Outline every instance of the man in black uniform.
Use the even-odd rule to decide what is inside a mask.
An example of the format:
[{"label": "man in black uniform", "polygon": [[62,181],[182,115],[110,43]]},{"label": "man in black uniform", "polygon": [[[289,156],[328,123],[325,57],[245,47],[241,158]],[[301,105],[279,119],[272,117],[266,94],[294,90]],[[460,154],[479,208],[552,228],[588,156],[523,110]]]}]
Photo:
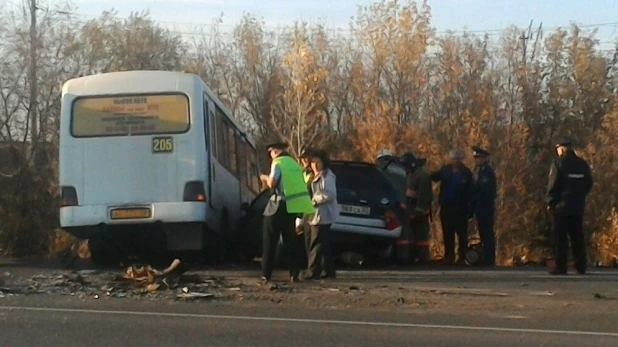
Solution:
[{"label": "man in black uniform", "polygon": [[474,178],[473,172],[462,163],[463,153],[457,150],[453,150],[450,154],[451,163],[443,166],[440,170],[431,174],[431,181],[440,182],[440,192],[439,201],[441,208],[440,213],[443,235],[445,251],[444,264],[449,265],[454,262],[455,242],[455,235],[457,235],[458,241],[458,264],[465,264],[465,254],[468,248],[468,236],[467,232],[468,220],[472,213],[472,201],[475,189]]},{"label": "man in black uniform", "polygon": [[429,248],[429,237],[430,227],[429,222],[431,206],[433,198],[432,183],[431,179],[423,167],[426,161],[424,158],[417,158],[411,153],[405,153],[399,162],[405,167],[407,174],[406,190],[405,192],[406,200],[405,209],[410,228],[410,234],[407,239],[413,244],[413,257],[412,259],[420,263],[426,263],[429,259],[430,255]]},{"label": "man in black uniform", "polygon": [[555,149],[558,156],[550,165],[549,180],[546,195],[547,210],[553,212],[555,233],[555,252],[556,268],[550,271],[550,274],[563,275],[567,273],[568,238],[570,240],[576,269],[580,274],[584,274],[587,266],[586,245],[583,230],[583,218],[586,197],[592,188],[593,181],[589,165],[582,159],[577,156],[573,150],[571,141],[566,138],[560,138],[555,145]]},{"label": "man in black uniform", "polygon": [[477,226],[483,249],[485,260],[485,265],[494,267],[495,263],[496,244],[494,230],[495,207],[496,191],[496,179],[494,171],[488,161],[490,153],[478,146],[474,146],[472,149],[476,165],[476,187],[475,196],[473,202],[474,213],[476,217]]}]

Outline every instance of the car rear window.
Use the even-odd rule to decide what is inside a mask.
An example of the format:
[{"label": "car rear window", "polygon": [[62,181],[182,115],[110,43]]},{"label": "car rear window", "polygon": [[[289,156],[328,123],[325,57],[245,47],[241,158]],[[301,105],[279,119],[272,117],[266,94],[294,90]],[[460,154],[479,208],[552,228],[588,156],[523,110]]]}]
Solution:
[{"label": "car rear window", "polygon": [[394,193],[394,188],[390,182],[378,168],[370,165],[352,164],[339,164],[333,163],[331,169],[337,177],[337,186],[338,190],[350,190],[361,191],[367,194],[373,195],[372,191],[377,195],[384,196],[384,194],[392,195]]}]

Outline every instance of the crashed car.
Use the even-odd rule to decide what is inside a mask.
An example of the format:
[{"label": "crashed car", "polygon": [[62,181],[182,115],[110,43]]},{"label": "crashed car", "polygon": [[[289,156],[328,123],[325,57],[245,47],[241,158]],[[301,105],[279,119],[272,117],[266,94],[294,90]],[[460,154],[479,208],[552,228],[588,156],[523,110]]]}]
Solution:
[{"label": "crashed car", "polygon": [[[337,177],[337,194],[340,207],[340,216],[332,226],[332,236],[333,248],[336,254],[351,251],[358,253],[369,259],[389,259],[392,255],[393,246],[402,233],[401,222],[402,218],[397,190],[389,178],[374,164],[362,162],[344,161],[333,161],[330,168]],[[269,197],[267,192],[262,192],[247,209],[246,216],[241,224],[244,235],[242,248],[245,254],[251,257],[261,257],[262,241],[261,229],[262,213]],[[280,240],[278,251],[279,262],[284,259],[284,244]],[[299,242],[304,245],[304,235],[299,235]]]},{"label": "crashed car", "polygon": [[376,165],[363,162],[341,161],[332,161],[331,170],[337,177],[337,196],[340,207],[340,216],[332,226],[334,249],[341,251],[353,250],[369,257],[390,258],[393,244],[401,235],[402,229],[401,224],[402,216],[399,207],[401,202],[394,184]]}]

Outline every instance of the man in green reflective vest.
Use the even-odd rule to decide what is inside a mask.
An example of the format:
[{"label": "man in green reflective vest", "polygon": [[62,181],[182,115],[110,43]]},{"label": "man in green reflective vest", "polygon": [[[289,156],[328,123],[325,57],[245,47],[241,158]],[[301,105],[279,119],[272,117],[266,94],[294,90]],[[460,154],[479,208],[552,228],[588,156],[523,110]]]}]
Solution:
[{"label": "man in green reflective vest", "polygon": [[260,175],[261,182],[271,189],[272,194],[264,211],[263,228],[262,281],[269,282],[273,271],[276,249],[281,236],[288,252],[288,260],[291,282],[297,282],[300,270],[299,259],[300,249],[295,230],[295,219],[299,216],[314,213],[314,208],[304,180],[302,167],[287,153],[288,144],[280,142],[267,145],[268,153],[272,160],[270,175]]}]

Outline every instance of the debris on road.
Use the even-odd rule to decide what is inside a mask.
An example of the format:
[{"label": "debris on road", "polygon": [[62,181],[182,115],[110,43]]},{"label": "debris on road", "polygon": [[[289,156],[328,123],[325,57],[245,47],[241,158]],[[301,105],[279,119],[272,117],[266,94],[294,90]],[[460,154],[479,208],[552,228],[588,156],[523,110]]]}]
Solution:
[{"label": "debris on road", "polygon": [[616,298],[609,297],[605,295],[599,293],[595,293],[594,296],[595,299],[602,299],[613,300]]},{"label": "debris on road", "polygon": [[177,295],[177,298],[189,300],[187,299],[205,299],[214,298],[214,294],[210,293],[200,293],[193,292],[189,293],[181,293]]},{"label": "debris on road", "polygon": [[148,265],[142,266],[138,266],[132,265],[126,269],[124,279],[135,281],[144,288],[145,292],[154,292],[163,284],[169,289],[176,288],[179,282],[180,276],[188,270],[188,267],[183,264],[179,259],[174,259],[170,266],[162,271],[155,269]]},{"label": "debris on road", "polygon": [[545,292],[535,292],[531,293],[532,295],[541,296],[553,296],[556,294],[548,291],[543,291]]}]

